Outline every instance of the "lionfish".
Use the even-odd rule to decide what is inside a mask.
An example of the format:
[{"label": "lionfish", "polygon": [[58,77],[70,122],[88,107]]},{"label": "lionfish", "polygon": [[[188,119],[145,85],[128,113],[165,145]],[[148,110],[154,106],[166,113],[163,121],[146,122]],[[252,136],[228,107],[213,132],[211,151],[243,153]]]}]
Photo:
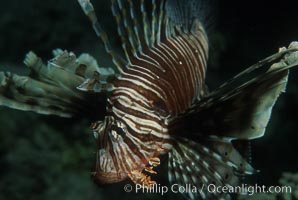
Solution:
[{"label": "lionfish", "polygon": [[[210,93],[205,83],[208,55],[208,39],[204,23],[204,0],[162,0],[158,1],[132,0],[111,0],[112,12],[116,22],[118,34],[122,44],[121,52],[114,50],[108,37],[99,23],[92,4],[87,0],[77,0],[89,18],[98,37],[103,43],[108,56],[112,59],[116,69],[99,67],[96,60],[88,54],[83,54],[78,57],[73,53],[58,49],[53,51],[54,58],[46,64],[32,51],[27,54],[24,62],[30,70],[29,76],[21,76],[8,72],[0,72],[0,105],[22,110],[65,117],[84,116],[91,114],[100,115],[105,106],[105,118],[91,125],[97,145],[95,165],[91,174],[94,180],[100,184],[116,183],[129,178],[135,183],[150,187],[157,182],[151,179],[150,174],[156,174],[155,167],[160,164],[160,155],[168,154],[168,182],[181,185],[190,184],[196,186],[207,185],[212,183],[218,186],[236,186],[243,175],[256,172],[249,163],[236,149],[231,142],[235,140],[249,140],[263,136],[274,104],[280,93],[285,90],[288,74],[288,69],[298,64],[298,43],[292,43],[288,49],[282,48],[280,52],[257,63],[234,77]],[[205,189],[194,193],[186,193],[189,199],[217,199],[225,194],[212,194]]]}]

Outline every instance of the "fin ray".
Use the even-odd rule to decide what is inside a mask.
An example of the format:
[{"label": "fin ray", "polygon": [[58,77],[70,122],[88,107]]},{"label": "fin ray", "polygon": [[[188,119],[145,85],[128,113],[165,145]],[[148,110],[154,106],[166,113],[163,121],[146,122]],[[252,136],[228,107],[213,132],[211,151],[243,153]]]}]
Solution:
[{"label": "fin ray", "polygon": [[[227,198],[224,194],[218,194],[208,193],[206,187],[210,184],[214,184],[217,186],[236,186],[239,182],[241,176],[255,172],[250,165],[240,156],[233,157],[234,155],[238,155],[238,153],[232,145],[231,143],[227,143],[219,148],[216,147],[218,143],[211,140],[203,145],[186,139],[177,138],[172,152],[169,153],[169,181],[184,186],[189,184],[201,189],[203,185],[207,186],[197,193],[187,194],[189,199],[219,199],[224,197]],[[229,162],[242,163],[242,167],[229,165]],[[223,156],[221,151],[228,151],[233,155],[228,157],[224,155]],[[213,155],[217,154],[217,156]]]},{"label": "fin ray", "polygon": [[[227,137],[235,139],[251,139],[263,136],[266,127],[270,118],[271,112],[274,105],[281,92],[285,91],[288,75],[288,69],[298,65],[298,48],[292,45],[290,49],[276,54],[254,65],[238,75],[234,78],[221,86],[217,89],[196,102],[186,115],[188,115],[184,118],[186,126],[191,127],[192,137],[196,135],[214,135],[222,137]],[[193,121],[198,122],[195,127],[191,125]]]},{"label": "fin ray", "polygon": [[[56,56],[48,62],[48,65],[43,64],[42,60],[33,52],[29,52],[26,57],[24,62],[30,70],[30,76],[21,76],[7,72],[0,72],[0,104],[4,106],[21,110],[32,111],[43,114],[51,114],[63,117],[69,117],[78,114],[82,114],[97,110],[104,110],[105,104],[99,105],[104,94],[110,90],[112,86],[107,86],[116,75],[112,68],[105,68],[99,67],[95,59],[91,56],[87,54],[82,54],[77,58],[73,53],[69,53],[66,51],[56,50],[52,53]],[[83,83],[85,79],[92,78],[95,71],[98,75],[97,79],[99,86],[102,87],[99,94],[92,94],[79,91],[77,87]]]}]

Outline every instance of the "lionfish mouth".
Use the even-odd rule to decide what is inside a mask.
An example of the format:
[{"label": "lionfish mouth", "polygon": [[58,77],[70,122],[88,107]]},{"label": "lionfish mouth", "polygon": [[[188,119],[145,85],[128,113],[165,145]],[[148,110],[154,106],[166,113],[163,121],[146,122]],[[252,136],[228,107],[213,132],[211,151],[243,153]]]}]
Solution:
[{"label": "lionfish mouth", "polygon": [[125,173],[109,172],[105,172],[103,171],[99,170],[97,171],[92,173],[92,177],[95,182],[99,185],[102,185],[115,183],[120,182],[126,179],[129,176]]}]

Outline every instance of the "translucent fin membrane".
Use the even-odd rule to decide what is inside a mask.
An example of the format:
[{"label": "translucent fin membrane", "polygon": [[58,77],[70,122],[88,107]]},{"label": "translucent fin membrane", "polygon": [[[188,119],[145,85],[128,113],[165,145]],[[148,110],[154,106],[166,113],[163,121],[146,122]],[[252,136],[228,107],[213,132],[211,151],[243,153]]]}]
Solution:
[{"label": "translucent fin membrane", "polygon": [[185,32],[191,32],[194,25],[194,22],[197,20],[201,22],[204,22],[206,17],[210,17],[208,13],[210,9],[209,10],[208,5],[213,1],[201,0],[167,0],[166,3],[166,7],[165,9],[167,13],[167,15],[173,27],[174,25],[178,26]]},{"label": "translucent fin membrane", "polygon": [[[106,33],[102,29],[99,23],[92,5],[89,0],[78,0],[84,12],[89,18],[98,37],[100,37],[104,44],[107,52],[112,56],[114,62],[121,72],[127,64],[130,63],[133,57],[137,57],[137,53],[141,53],[151,48],[156,44],[175,36],[177,32],[191,33],[194,30],[203,29],[197,22],[198,17],[196,15],[196,11],[198,11],[198,5],[194,4],[192,0],[191,3],[183,2],[186,3],[181,5],[178,1],[173,0],[167,1],[166,6],[164,0],[159,1],[153,0],[151,2],[151,6],[147,6],[150,4],[144,0],[136,0],[138,1],[129,0],[125,1],[121,0],[112,0],[111,2],[112,12],[117,23],[118,34],[122,43],[122,49],[126,58],[124,62],[112,49]],[[188,11],[191,11],[188,15]]]},{"label": "translucent fin membrane", "polygon": [[[74,53],[57,49],[53,51],[54,58],[49,61],[46,66],[41,59],[35,53],[29,52],[26,56],[24,62],[30,70],[29,76],[20,76],[16,74],[0,72],[0,104],[12,108],[28,111],[33,111],[42,114],[51,114],[66,117],[70,117],[77,114],[83,115],[87,113],[90,115],[90,111],[94,112],[104,110],[105,104],[99,105],[103,100],[103,94],[109,91],[111,86],[108,81],[116,76],[112,68],[103,68],[99,67],[95,59],[91,56],[87,54],[82,54],[77,58]],[[85,79],[93,78],[94,71],[98,76],[97,82],[99,85],[101,94],[83,93],[76,88],[83,83]]]},{"label": "translucent fin membrane", "polygon": [[199,143],[184,139],[178,138],[173,150],[169,155],[169,182],[183,186],[188,185],[195,186],[201,189],[197,192],[193,193],[189,192],[184,194],[188,199],[228,199],[230,195],[222,193],[211,193],[207,189],[207,185],[213,184],[217,186],[237,186],[239,183],[239,178],[244,175],[254,173],[255,171],[241,156],[235,149],[230,142],[221,139],[213,140],[204,140]]},{"label": "translucent fin membrane", "polygon": [[[288,50],[284,50],[267,58],[237,75],[232,79],[221,86],[217,89],[206,96],[202,100],[195,103],[186,116],[182,117],[185,121],[184,125],[193,133],[188,136],[193,138],[200,133],[214,135],[236,139],[251,139],[263,136],[271,115],[271,112],[276,101],[280,94],[285,91],[289,72],[287,70],[298,65],[298,49],[297,43],[292,43]],[[193,121],[199,122],[194,125],[191,125]]]}]

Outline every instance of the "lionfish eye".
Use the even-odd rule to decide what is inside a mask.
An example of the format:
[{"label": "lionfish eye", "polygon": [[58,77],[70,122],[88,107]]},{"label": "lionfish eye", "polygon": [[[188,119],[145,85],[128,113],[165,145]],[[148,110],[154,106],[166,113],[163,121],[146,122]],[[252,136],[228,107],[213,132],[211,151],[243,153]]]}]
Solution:
[{"label": "lionfish eye", "polygon": [[125,137],[126,133],[126,129],[122,127],[118,127],[117,125],[112,125],[110,129],[110,132],[113,140],[118,141],[119,141],[120,138],[123,137],[121,138]]}]

